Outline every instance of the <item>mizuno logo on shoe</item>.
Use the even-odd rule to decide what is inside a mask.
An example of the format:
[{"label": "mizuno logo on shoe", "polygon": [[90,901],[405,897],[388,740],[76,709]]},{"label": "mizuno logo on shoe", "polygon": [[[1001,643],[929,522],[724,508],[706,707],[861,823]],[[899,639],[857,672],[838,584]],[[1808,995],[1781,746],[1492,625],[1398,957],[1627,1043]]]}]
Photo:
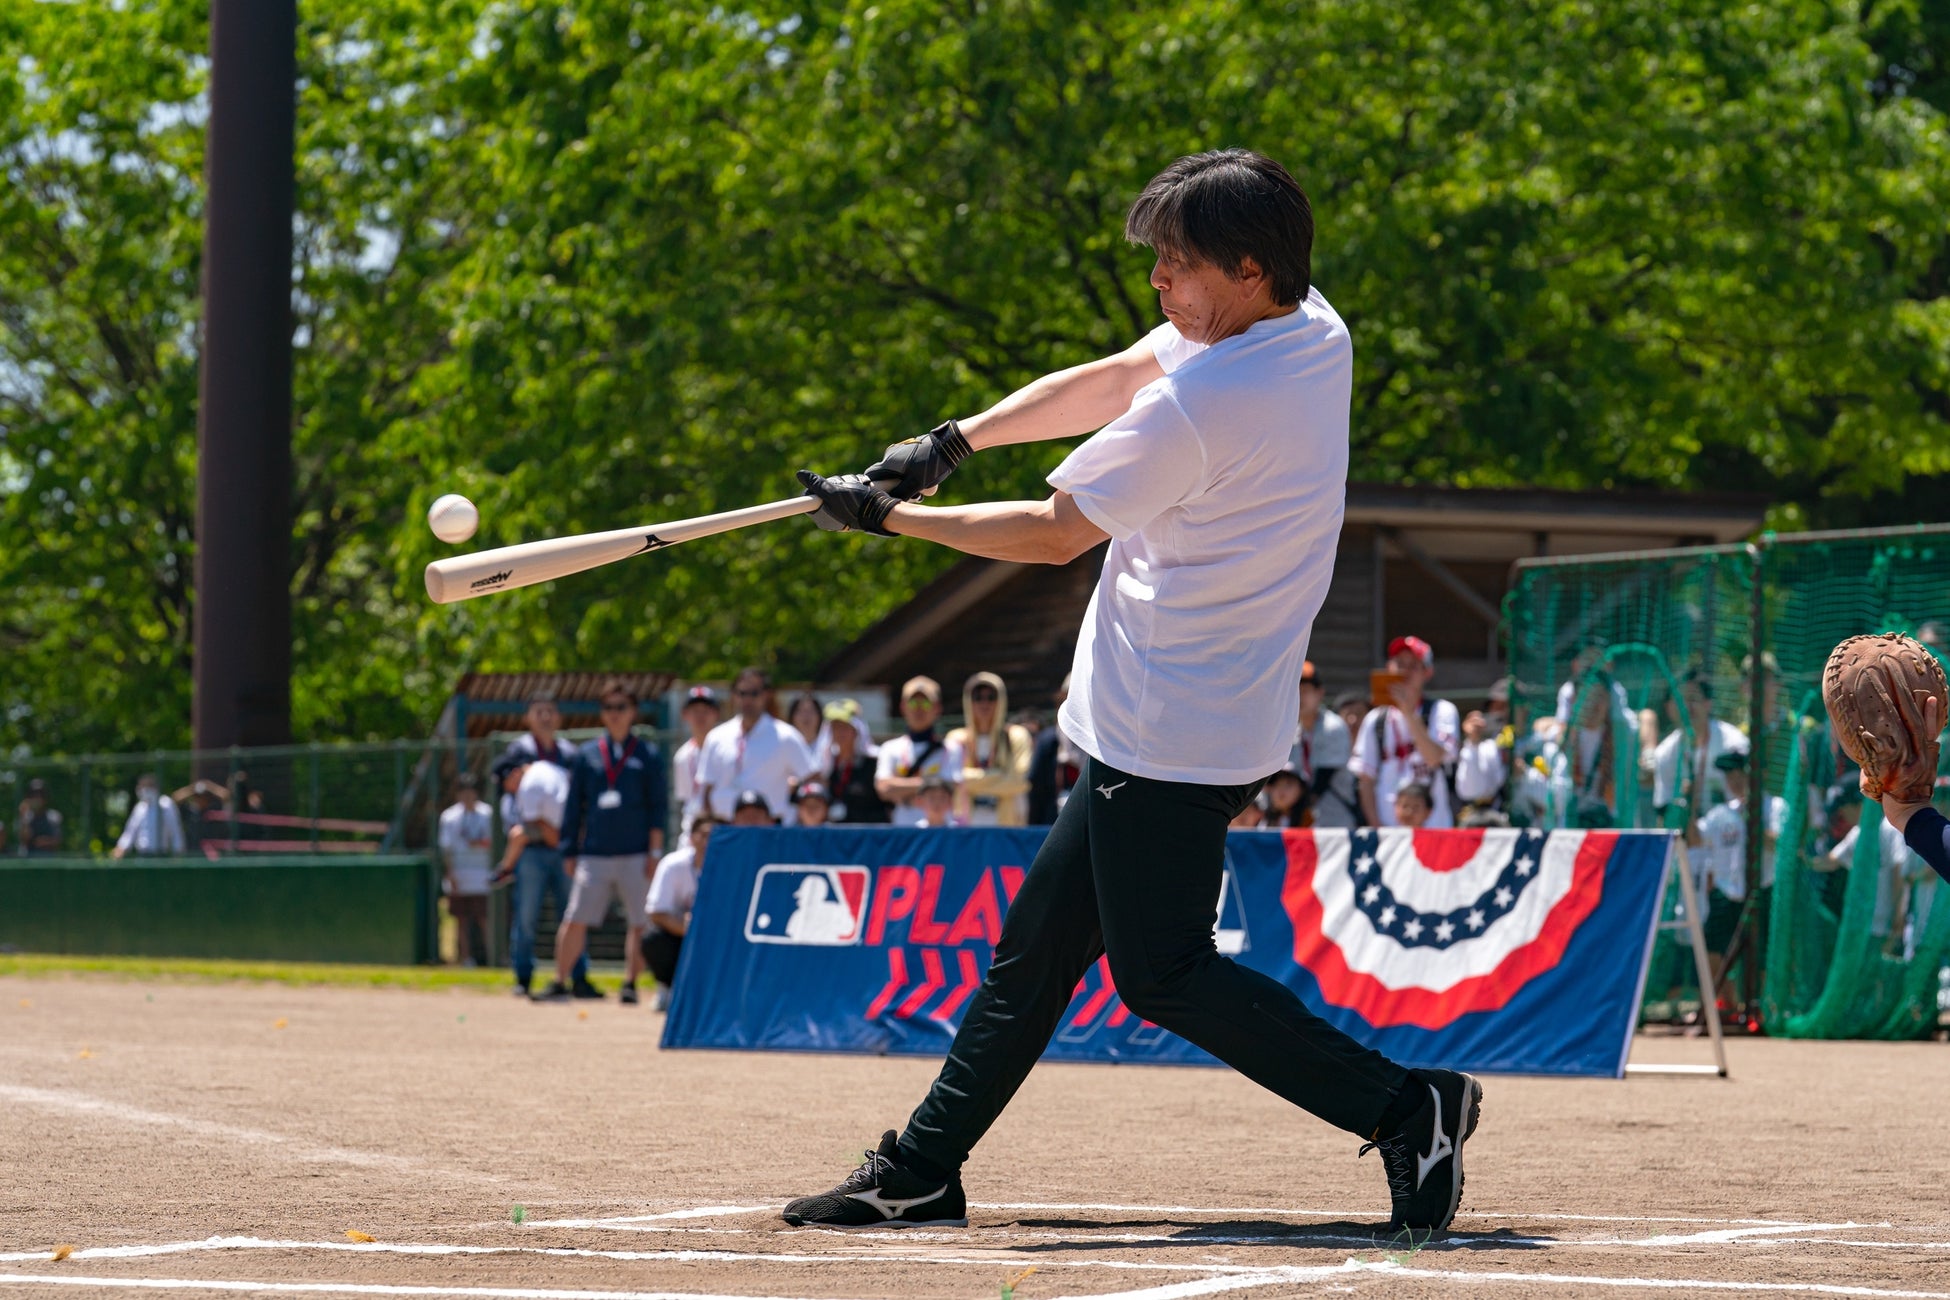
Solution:
[{"label": "mizuno logo on shoe", "polygon": [[878,1189],[847,1194],[848,1198],[867,1204],[882,1213],[884,1218],[891,1220],[918,1206],[941,1198],[948,1191],[945,1185],[935,1192],[922,1197],[890,1200],[882,1197]]},{"label": "mizuno logo on shoe", "polygon": [[1107,801],[1111,799],[1115,791],[1124,787],[1128,781],[1112,786],[1101,785],[1095,788]]},{"label": "mizuno logo on shoe", "polygon": [[1433,1085],[1429,1085],[1435,1108],[1432,1142],[1427,1154],[1417,1156],[1417,1180],[1416,1185],[1418,1192],[1429,1173],[1440,1161],[1454,1154],[1454,1144],[1444,1128],[1441,1095]]}]

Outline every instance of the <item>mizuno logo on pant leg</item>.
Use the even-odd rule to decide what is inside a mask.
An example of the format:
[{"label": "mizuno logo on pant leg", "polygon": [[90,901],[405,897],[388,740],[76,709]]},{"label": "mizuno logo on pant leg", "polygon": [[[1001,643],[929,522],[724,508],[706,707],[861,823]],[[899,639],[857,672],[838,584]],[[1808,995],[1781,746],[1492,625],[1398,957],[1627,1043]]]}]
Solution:
[{"label": "mizuno logo on pant leg", "polygon": [[1115,791],[1124,787],[1129,781],[1121,782],[1116,785],[1101,785],[1096,787],[1097,792],[1101,794],[1107,801],[1111,799]]}]

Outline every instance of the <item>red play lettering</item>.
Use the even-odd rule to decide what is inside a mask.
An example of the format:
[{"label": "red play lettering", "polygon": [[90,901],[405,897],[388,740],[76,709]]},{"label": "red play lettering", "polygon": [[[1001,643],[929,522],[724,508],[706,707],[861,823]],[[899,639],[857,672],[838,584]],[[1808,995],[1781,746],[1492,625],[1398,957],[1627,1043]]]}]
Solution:
[{"label": "red play lettering", "polygon": [[920,875],[912,866],[894,865],[880,868],[877,874],[875,892],[866,942],[870,947],[884,942],[886,924],[907,917],[912,913],[920,886]]},{"label": "red play lettering", "polygon": [[940,887],[945,871],[941,865],[929,865],[923,872],[920,894],[913,911],[908,933],[911,942],[926,945],[940,944],[949,927],[934,918],[933,912],[938,903]]},{"label": "red play lettering", "polygon": [[954,946],[974,938],[984,939],[992,946],[1000,941],[1001,917],[991,873],[984,871],[977,886],[969,897],[945,939],[947,945]]},{"label": "red play lettering", "polygon": [[1012,904],[1020,890],[1026,873],[1024,868],[1013,866],[1001,866],[1000,870],[1003,882],[1004,896],[1008,903]]}]

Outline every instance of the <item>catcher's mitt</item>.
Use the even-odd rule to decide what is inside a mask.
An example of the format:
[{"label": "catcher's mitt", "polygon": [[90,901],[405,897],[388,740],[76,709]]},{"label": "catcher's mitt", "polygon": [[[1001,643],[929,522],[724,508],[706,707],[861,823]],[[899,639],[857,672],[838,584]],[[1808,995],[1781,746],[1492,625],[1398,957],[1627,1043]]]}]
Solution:
[{"label": "catcher's mitt", "polygon": [[1860,786],[1864,796],[1876,800],[1886,794],[1905,802],[1929,801],[1934,790],[1939,752],[1939,733],[1949,692],[1943,668],[1923,645],[1896,632],[1846,639],[1832,652],[1824,671],[1822,693],[1837,743],[1861,769]]}]

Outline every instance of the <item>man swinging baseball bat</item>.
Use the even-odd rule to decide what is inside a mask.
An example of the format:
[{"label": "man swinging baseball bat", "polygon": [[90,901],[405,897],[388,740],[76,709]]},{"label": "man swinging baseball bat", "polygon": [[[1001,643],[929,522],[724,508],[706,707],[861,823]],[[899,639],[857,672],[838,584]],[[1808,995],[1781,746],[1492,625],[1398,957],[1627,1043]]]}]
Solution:
[{"label": "man swinging baseball bat", "polygon": [[[1344,507],[1352,362],[1348,329],[1309,280],[1313,222],[1307,197],[1279,163],[1240,149],[1179,158],[1147,185],[1127,215],[1126,237],[1156,251],[1151,279],[1167,321],[1122,353],[1038,379],[984,413],[896,445],[864,473],[834,478],[800,472],[823,528],[915,537],[1004,561],[1065,563],[1108,539],[1108,554],[1082,626],[1061,726],[1087,758],[1084,771],[1010,907],[987,979],[972,999],[940,1074],[902,1133],[887,1132],[857,1171],[831,1191],[787,1204],[787,1222],[840,1227],[966,1223],[960,1168],[1041,1055],[1084,972],[1103,954],[1126,1006],[1383,1153],[1395,1229],[1442,1230],[1453,1220],[1463,1183],[1462,1146],[1475,1127],[1482,1089],[1466,1073],[1405,1069],[1314,1016],[1288,988],[1217,953],[1213,940],[1227,824],[1285,762],[1292,742],[1292,708],[1312,626],[1328,588]],[[934,508],[914,503],[976,449],[1081,435],[1095,430],[1048,478],[1056,492],[1046,500]]]}]

